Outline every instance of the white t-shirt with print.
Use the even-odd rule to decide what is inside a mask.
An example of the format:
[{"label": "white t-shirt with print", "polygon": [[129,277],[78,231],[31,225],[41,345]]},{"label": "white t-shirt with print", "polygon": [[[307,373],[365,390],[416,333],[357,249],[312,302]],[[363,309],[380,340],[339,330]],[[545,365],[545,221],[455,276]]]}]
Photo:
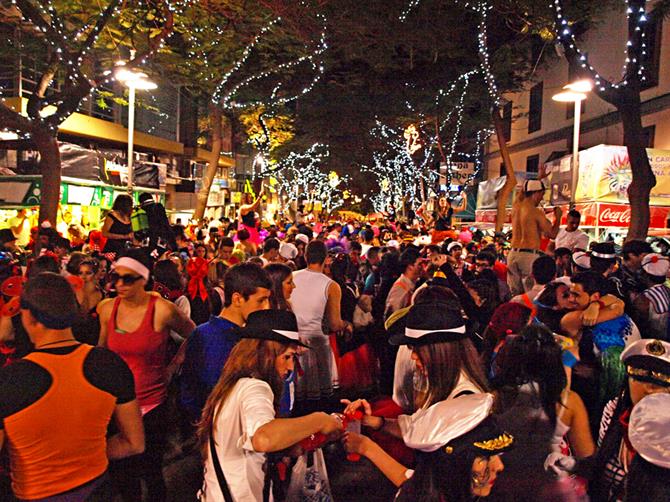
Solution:
[{"label": "white t-shirt with print", "polygon": [[[242,378],[235,385],[220,410],[214,426],[214,436],[217,455],[234,501],[250,502],[263,500],[264,472],[265,453],[255,452],[252,443],[252,438],[258,429],[275,418],[275,412],[273,404],[274,395],[269,384],[261,380],[250,378]],[[223,492],[219,486],[211,456],[208,454],[205,464],[203,493],[205,502],[224,502]]]}]

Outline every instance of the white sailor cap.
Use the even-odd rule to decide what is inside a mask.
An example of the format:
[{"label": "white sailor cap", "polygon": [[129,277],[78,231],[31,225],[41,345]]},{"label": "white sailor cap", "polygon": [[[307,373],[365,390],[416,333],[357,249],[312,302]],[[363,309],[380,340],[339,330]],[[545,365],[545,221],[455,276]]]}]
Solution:
[{"label": "white sailor cap", "polygon": [[455,247],[460,247],[461,249],[463,248],[463,244],[459,241],[453,241],[449,243],[447,247],[447,252],[451,252]]},{"label": "white sailor cap", "polygon": [[662,393],[655,393],[647,396],[640,400],[633,408],[630,418],[628,430],[628,437],[634,449],[644,460],[664,469],[670,469],[670,450],[667,446],[670,435],[670,394]]},{"label": "white sailor cap", "polygon": [[644,256],[642,260],[642,267],[644,271],[651,275],[661,277],[665,277],[670,269],[670,260],[669,258],[657,253],[651,253]]},{"label": "white sailor cap", "polygon": [[572,261],[578,266],[584,269],[591,269],[591,264],[590,257],[588,253],[584,251],[577,251],[572,254]]}]

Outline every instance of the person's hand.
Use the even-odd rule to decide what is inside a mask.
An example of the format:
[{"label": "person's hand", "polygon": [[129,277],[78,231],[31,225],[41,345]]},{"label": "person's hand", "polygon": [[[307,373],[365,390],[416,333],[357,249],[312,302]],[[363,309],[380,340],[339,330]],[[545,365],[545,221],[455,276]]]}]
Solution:
[{"label": "person's hand", "polygon": [[347,431],[342,438],[342,442],[347,453],[352,453],[357,454],[362,456],[366,456],[366,452],[372,440],[366,436],[353,432]]},{"label": "person's hand", "polygon": [[577,464],[576,458],[557,452],[551,452],[546,458],[544,464],[544,469],[547,471],[552,471],[557,477],[565,477],[571,474],[574,470]]},{"label": "person's hand", "polygon": [[321,433],[328,436],[334,433],[341,433],[343,429],[343,422],[339,415],[335,414],[327,414],[323,412],[316,412],[320,414],[321,422],[321,426],[319,430]]},{"label": "person's hand", "polygon": [[372,416],[371,404],[366,399],[358,399],[354,401],[351,401],[347,399],[343,399],[339,401],[344,404],[345,404],[344,415],[353,415],[357,410],[362,410],[364,414],[361,424],[364,426],[377,430],[383,426],[384,421],[381,417]]},{"label": "person's hand", "polygon": [[582,322],[583,326],[593,326],[596,324],[600,310],[599,304],[594,302],[589,305],[582,313]]},{"label": "person's hand", "polygon": [[557,206],[555,206],[553,212],[554,210],[554,215],[556,219],[560,221],[561,218],[563,213],[561,207]]}]

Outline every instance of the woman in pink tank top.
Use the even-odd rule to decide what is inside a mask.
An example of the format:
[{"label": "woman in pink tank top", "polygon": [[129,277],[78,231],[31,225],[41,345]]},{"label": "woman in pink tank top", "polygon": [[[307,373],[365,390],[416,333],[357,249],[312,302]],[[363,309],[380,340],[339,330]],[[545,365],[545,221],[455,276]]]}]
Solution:
[{"label": "woman in pink tank top", "polygon": [[168,356],[167,351],[170,329],[187,338],[196,326],[175,305],[155,294],[144,291],[150,275],[150,263],[142,249],[130,250],[113,265],[112,283],[116,286],[118,297],[100,302],[97,309],[101,324],[100,344],[115,352],[126,362],[134,376],[136,393],[142,414],[146,440],[145,453],[110,464],[110,473],[125,501],[141,500],[141,478],[146,482],[149,501],[163,501],[166,497],[165,484],[162,475],[162,459],[166,443],[165,434],[169,420],[166,402],[168,379]]}]

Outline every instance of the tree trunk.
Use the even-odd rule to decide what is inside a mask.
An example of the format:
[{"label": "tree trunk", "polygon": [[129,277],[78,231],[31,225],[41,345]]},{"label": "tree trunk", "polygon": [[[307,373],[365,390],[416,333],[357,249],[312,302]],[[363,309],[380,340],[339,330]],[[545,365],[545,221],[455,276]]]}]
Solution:
[{"label": "tree trunk", "polygon": [[501,232],[503,228],[506,217],[506,204],[509,197],[516,185],[516,179],[510,155],[508,150],[504,132],[504,123],[498,107],[492,108],[492,117],[501,154],[505,168],[506,178],[505,184],[497,194],[497,207],[495,229],[496,232]]},{"label": "tree trunk", "polygon": [[211,154],[204,173],[200,190],[198,191],[194,216],[195,220],[199,221],[203,219],[212,183],[218,169],[218,165],[222,144],[222,110],[219,106],[210,105],[209,110],[210,116],[211,138]]},{"label": "tree trunk", "polygon": [[50,222],[53,228],[56,228],[58,207],[60,199],[61,171],[61,160],[58,142],[55,136],[45,131],[37,130],[33,132],[33,139],[40,154],[39,170],[42,176],[42,181],[40,199],[39,222],[41,223],[46,220]]},{"label": "tree trunk", "polygon": [[618,107],[622,121],[624,132],[623,144],[627,147],[632,174],[632,181],[628,189],[628,194],[631,210],[630,225],[626,239],[627,241],[635,239],[646,239],[650,221],[650,191],[656,184],[656,179],[649,162],[644,141],[640,107],[640,92],[632,89],[628,92],[624,91],[624,97]]}]

